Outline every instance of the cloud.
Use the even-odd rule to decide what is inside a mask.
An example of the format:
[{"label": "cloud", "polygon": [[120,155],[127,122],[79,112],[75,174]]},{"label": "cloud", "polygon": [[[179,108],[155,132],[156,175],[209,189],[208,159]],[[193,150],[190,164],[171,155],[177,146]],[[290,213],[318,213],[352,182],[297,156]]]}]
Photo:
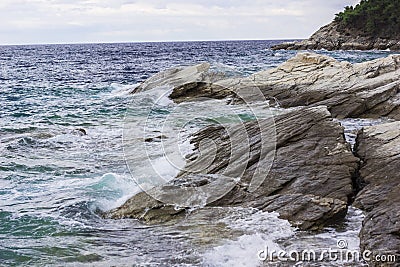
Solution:
[{"label": "cloud", "polygon": [[333,16],[345,6],[356,4],[355,0],[335,0],[331,1],[309,0],[283,0],[279,1],[267,0],[230,0],[222,1],[200,0],[172,0],[167,2],[162,0],[6,0],[0,0],[0,15],[2,19],[0,26],[0,39],[3,44],[10,43],[42,43],[85,42],[120,42],[143,41],[240,39],[272,39],[305,38],[324,24],[332,20]]}]

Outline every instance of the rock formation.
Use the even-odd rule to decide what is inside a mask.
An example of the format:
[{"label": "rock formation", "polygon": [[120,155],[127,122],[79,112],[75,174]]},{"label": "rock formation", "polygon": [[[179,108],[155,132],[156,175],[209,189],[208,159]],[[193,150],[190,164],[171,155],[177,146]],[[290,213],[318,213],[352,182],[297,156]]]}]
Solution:
[{"label": "rock formation", "polygon": [[293,58],[273,69],[260,72],[248,78],[258,86],[267,98],[279,101],[281,107],[308,106],[326,105],[334,117],[342,118],[351,117],[364,117],[375,118],[383,116],[400,120],[400,96],[399,92],[400,62],[400,55],[394,55],[362,63],[352,64],[345,62],[340,62],[330,57],[312,53],[299,53]]},{"label": "rock formation", "polygon": [[[133,90],[132,93],[136,93],[150,90],[162,86],[166,86],[169,88],[173,88],[170,98],[175,100],[175,102],[192,101],[192,92],[197,97],[203,96],[217,98],[222,98],[226,96],[226,93],[220,87],[214,94],[211,87],[209,85],[218,80],[225,78],[224,74],[210,71],[210,63],[202,63],[194,66],[171,68],[157,74],[148,79]],[[202,96],[199,92],[203,92]]]},{"label": "rock formation", "polygon": [[400,10],[400,5],[398,1],[388,0],[361,0],[358,5],[345,7],[345,10],[336,14],[333,22],[321,28],[316,32],[307,40],[298,42],[282,43],[271,48],[275,50],[280,49],[305,50],[303,49],[352,50],[368,50],[375,49],[384,50],[388,49],[393,50],[400,50],[400,30],[398,17]]},{"label": "rock formation", "polygon": [[[348,201],[352,196],[352,180],[358,165],[358,159],[354,157],[344,139],[343,134],[343,129],[338,122],[334,122],[325,107],[317,107],[313,108],[300,108],[285,112],[275,117],[276,132],[276,157],[271,169],[261,186],[253,192],[249,192],[249,184],[257,165],[265,160],[261,156],[261,146],[270,141],[260,138],[259,129],[270,127],[268,119],[245,123],[250,143],[249,161],[239,183],[226,195],[208,205],[215,206],[240,206],[253,207],[268,211],[278,211],[280,215],[302,229],[316,229],[341,218],[346,214]],[[151,222],[169,221],[182,213],[183,209],[177,209],[154,200],[145,193],[139,193],[128,201],[121,207],[110,212],[109,216],[116,218],[127,217],[141,219]],[[193,141],[196,148],[200,141],[206,138],[214,140],[218,147],[216,159],[195,180],[191,180],[190,186],[202,186],[207,183],[207,179],[216,175],[226,175],[225,168],[232,155],[229,149],[230,140],[236,136],[223,137],[224,128],[220,126],[210,126],[195,134]],[[182,174],[175,182],[157,190],[170,190],[174,187],[183,186],[178,182],[185,179],[186,174]],[[242,158],[235,158],[229,164],[239,166],[243,162]],[[233,130],[234,135],[243,136],[242,132]],[[205,180],[194,185],[193,181]],[[240,152],[246,148],[236,147]],[[236,175],[233,170],[232,176]]]},{"label": "rock formation", "polygon": [[168,84],[173,88],[170,98],[177,102],[190,101],[199,97],[209,97],[216,98],[233,97],[237,95],[245,96],[247,102],[259,100],[259,96],[253,93],[252,88],[260,89],[265,98],[269,99],[271,105],[278,103],[280,107],[284,108],[300,106],[316,106],[323,105],[327,106],[332,115],[337,118],[358,117],[377,118],[383,116],[400,120],[400,79],[400,55],[391,55],[387,57],[361,63],[353,64],[346,62],[340,62],[328,56],[312,53],[299,53],[294,57],[275,68],[259,72],[247,77],[230,78],[226,79],[223,75],[209,72],[209,64],[203,64],[181,70],[167,70],[148,80],[138,87],[137,91],[148,90],[157,86],[157,81],[161,81],[161,85]]},{"label": "rock formation", "polygon": [[362,162],[360,172],[360,177],[366,185],[357,196],[354,205],[367,212],[360,235],[362,250],[369,250],[375,254],[388,255],[397,255],[398,263],[400,265],[400,174],[399,170],[400,166],[400,122],[396,122],[388,123],[364,128],[357,138],[356,154],[361,158]]},{"label": "rock formation", "polygon": [[396,51],[400,50],[400,40],[396,40],[379,37],[369,36],[364,36],[350,30],[341,30],[337,22],[333,22],[322,27],[312,35],[309,39],[297,42],[288,42],[279,44],[272,47],[272,50],[278,50],[282,49],[289,50],[317,50],[321,49],[332,50],[370,50],[375,49],[380,50],[384,50],[388,49]]},{"label": "rock formation", "polygon": [[[177,189],[185,188],[189,194],[206,186],[222,187],[240,177],[240,181],[224,196],[205,202],[209,206],[234,206],[251,207],[266,211],[277,211],[285,219],[301,229],[318,229],[332,222],[341,221],[353,199],[355,206],[365,211],[366,215],[360,235],[361,249],[384,255],[393,254],[400,260],[400,188],[399,184],[400,148],[400,123],[396,122],[368,127],[358,134],[354,155],[344,139],[342,126],[333,118],[363,117],[372,118],[386,117],[400,121],[400,54],[362,63],[352,64],[314,53],[301,53],[275,68],[259,72],[247,77],[226,78],[223,74],[210,72],[210,65],[206,63],[190,67],[167,70],[144,82],[135,92],[150,90],[159,86],[166,86],[171,92],[169,97],[176,102],[191,101],[204,97],[217,98],[226,98],[230,104],[262,101],[254,92],[258,90],[272,104],[281,108],[274,118],[276,134],[273,140],[261,137],[260,129],[268,129],[272,120],[264,119],[228,126],[215,125],[204,128],[193,135],[191,140],[196,150],[187,159],[187,169],[196,168],[197,159],[216,151],[215,157],[202,171],[194,173],[188,171],[182,172],[168,184],[151,190],[154,195],[171,197]],[[153,223],[165,222],[180,218],[186,214],[185,206],[166,205],[143,192],[132,197],[124,205],[107,213],[108,218],[134,218]],[[251,191],[252,179],[264,166],[266,175],[260,186]],[[243,145],[231,145],[231,139],[243,140]],[[274,160],[269,170],[268,159],[275,150]],[[203,143],[204,139],[212,142],[217,148]],[[239,151],[236,156],[232,156],[232,149]],[[371,266],[381,266],[371,261]],[[249,150],[244,147],[247,141]],[[262,147],[268,147],[264,153]],[[227,168],[231,163],[234,168]]]}]

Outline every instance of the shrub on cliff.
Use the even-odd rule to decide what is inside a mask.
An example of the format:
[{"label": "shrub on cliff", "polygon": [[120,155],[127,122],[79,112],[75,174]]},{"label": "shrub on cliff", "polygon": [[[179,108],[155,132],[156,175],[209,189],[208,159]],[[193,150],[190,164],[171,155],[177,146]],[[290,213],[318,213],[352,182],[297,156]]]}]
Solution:
[{"label": "shrub on cliff", "polygon": [[338,24],[340,30],[349,30],[361,35],[388,38],[400,36],[400,0],[363,0],[354,7],[350,6],[345,7],[345,11],[336,14],[335,20]]}]

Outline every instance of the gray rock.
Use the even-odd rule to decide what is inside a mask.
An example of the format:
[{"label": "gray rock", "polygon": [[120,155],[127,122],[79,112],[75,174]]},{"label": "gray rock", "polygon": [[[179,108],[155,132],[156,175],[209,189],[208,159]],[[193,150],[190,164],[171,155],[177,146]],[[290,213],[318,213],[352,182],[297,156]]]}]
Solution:
[{"label": "gray rock", "polygon": [[[312,106],[326,105],[334,117],[341,118],[352,117],[377,118],[384,116],[400,120],[400,79],[400,55],[392,55],[388,57],[362,63],[352,64],[345,62],[340,62],[328,56],[312,53],[301,53],[275,68],[259,72],[249,77],[219,80],[213,83],[225,88],[231,88],[237,95],[246,96],[246,102],[259,101],[260,97],[252,92],[256,87],[260,90],[266,99],[270,100],[270,104],[278,103],[280,107],[285,108],[300,106]],[[251,97],[252,93],[255,97]]]},{"label": "gray rock", "polygon": [[71,132],[73,135],[82,136],[87,135],[87,131],[85,129],[81,128],[77,128],[75,129]]},{"label": "gray rock", "polygon": [[[271,129],[271,120],[267,119],[245,123],[245,132],[242,131],[243,125],[234,126],[230,129],[225,129],[221,126],[213,126],[207,127],[197,133],[192,140],[196,148],[204,146],[201,152],[196,150],[187,165],[189,170],[197,169],[196,159],[207,151],[207,144],[201,144],[202,140],[212,140],[217,147],[215,159],[199,173],[182,172],[174,183],[155,189],[168,194],[174,191],[174,187],[183,187],[196,188],[209,183],[212,177],[222,185],[227,181],[221,178],[229,175],[234,179],[240,175],[240,181],[224,196],[208,204],[212,206],[240,206],[253,207],[268,211],[278,211],[282,218],[288,219],[295,225],[303,229],[317,229],[329,223],[343,218],[347,210],[347,203],[352,196],[352,177],[355,173],[358,165],[358,159],[354,157],[344,139],[343,130],[339,123],[334,121],[325,107],[316,107],[312,108],[299,108],[288,111],[275,117],[276,135],[276,144],[272,145],[268,138],[261,138],[260,129]],[[170,205],[165,205],[142,192],[131,198],[121,207],[111,211],[107,216],[114,218],[126,217],[140,219],[150,222],[167,221],[182,213],[183,209],[177,210]],[[271,150],[276,146],[275,160],[269,172],[267,167],[269,163]],[[259,187],[251,188],[251,184],[254,178],[265,174]],[[231,140],[238,138],[243,140],[242,144],[231,148]],[[194,182],[186,177],[195,175]],[[262,152],[262,146],[267,147],[265,153]],[[240,154],[248,149],[248,154]],[[226,136],[226,130],[231,134]],[[239,153],[232,153],[232,149]],[[248,160],[243,160],[243,155]],[[248,142],[249,148],[245,147]]]},{"label": "gray rock", "polygon": [[[213,83],[226,77],[221,73],[210,70],[210,63],[202,63],[194,66],[181,67],[168,69],[157,74],[151,77],[134,89],[131,93],[137,93],[147,91],[159,87],[165,87],[174,88],[169,97],[176,102],[190,101],[197,97],[205,96],[204,97],[222,98],[230,94],[226,92],[221,92],[224,90]],[[215,91],[214,87],[218,87]]]},{"label": "gray rock", "polygon": [[186,67],[181,67],[171,68],[158,73],[145,81],[137,87],[136,87],[132,93],[147,91],[153,89],[157,87],[168,85],[174,87],[178,87],[185,84],[198,82],[202,82],[205,78],[206,75],[209,70],[210,66],[208,63],[202,63],[202,64]]},{"label": "gray rock", "polygon": [[223,79],[223,75],[208,72],[209,64],[203,64],[176,70],[168,70],[157,75],[146,81],[135,90],[137,92],[150,89],[159,86],[168,85],[173,89],[169,97],[176,102],[192,101],[202,97],[219,98],[229,97],[233,103],[262,101],[266,98],[272,104],[278,103],[280,107],[285,108],[300,106],[312,106],[326,105],[334,117],[341,118],[353,117],[376,118],[384,116],[396,119],[400,119],[400,69],[400,55],[391,55],[387,57],[362,63],[352,64],[345,62],[340,62],[330,57],[313,53],[299,53],[294,57],[275,68],[259,72],[247,77]]},{"label": "gray rock", "polygon": [[[235,205],[241,205],[254,207],[269,211],[276,211],[280,212],[281,217],[289,220],[297,226],[303,229],[315,229],[325,224],[344,216],[347,210],[347,203],[352,194],[352,178],[357,168],[358,159],[353,156],[343,138],[343,129],[338,123],[333,122],[328,111],[323,107],[297,109],[275,117],[276,133],[276,151],[275,160],[270,171],[261,186],[256,190],[250,193],[248,185],[253,177],[253,173],[259,163],[263,162],[263,158],[258,158],[255,152],[260,150],[261,143],[266,141],[257,139],[257,129],[268,127],[262,119],[257,123],[249,123],[246,128],[251,140],[250,149],[255,160],[250,160],[248,165],[241,179],[241,184],[219,200],[211,204],[216,206]],[[206,172],[220,173],[224,166],[218,158],[229,158],[229,154],[222,149],[222,154],[218,155],[214,163],[208,168]],[[198,133],[201,140],[205,138],[217,139],[216,144],[221,135],[215,127],[208,132],[207,128]],[[224,146],[230,140],[225,140],[220,146]]]},{"label": "gray rock", "polygon": [[[281,107],[310,106],[326,105],[334,117],[342,118],[351,117],[365,117],[374,118],[385,116],[396,119],[400,119],[400,95],[399,90],[400,82],[398,78],[400,74],[400,55],[393,55],[383,58],[361,63],[353,64],[346,62],[340,62],[330,57],[312,53],[300,53],[274,69],[259,72],[250,77],[249,84],[258,86],[266,97],[279,102]],[[242,90],[246,90],[245,85]]]},{"label": "gray rock", "polygon": [[373,49],[384,50],[388,49],[393,50],[400,50],[400,40],[392,39],[387,39],[371,36],[365,36],[356,32],[340,28],[336,22],[333,22],[322,27],[312,35],[309,39],[297,42],[290,42],[278,44],[272,47],[273,50],[278,50],[282,49],[291,50],[316,50],[320,49],[333,50],[371,50]]},{"label": "gray rock", "polygon": [[[181,177],[178,177],[165,185],[159,187],[155,187],[145,192],[143,191],[133,196],[121,206],[104,214],[105,217],[117,219],[124,218],[131,218],[140,220],[151,224],[158,223],[163,223],[173,221],[184,216],[186,208],[191,207],[204,207],[204,203],[212,201],[203,197],[201,194],[204,190],[204,188],[210,185],[216,188],[214,194],[220,194],[217,189],[224,189],[227,183],[234,185],[228,187],[232,188],[236,183],[234,179],[215,175],[206,175],[202,174],[190,175],[192,174]],[[172,204],[176,202],[183,204],[179,206]],[[213,198],[210,194],[208,197]],[[198,194],[199,198],[195,197]]]},{"label": "gray rock", "polygon": [[144,142],[160,142],[164,139],[168,139],[167,138],[165,135],[159,135],[152,137],[148,137],[144,139]]},{"label": "gray rock", "polygon": [[353,117],[376,118],[384,116],[396,119],[400,119],[400,69],[400,55],[391,55],[387,57],[361,63],[353,64],[346,62],[340,62],[330,57],[313,53],[299,53],[294,57],[275,68],[259,72],[248,77],[224,79],[222,74],[210,72],[208,63],[189,67],[169,70],[160,73],[149,79],[135,89],[135,93],[161,86],[168,86],[173,89],[169,97],[176,102],[191,101],[204,97],[219,98],[233,98],[232,103],[261,101],[267,99],[272,104],[277,104],[281,107],[286,108],[300,106],[315,106],[326,105],[334,117],[341,118]]},{"label": "gray rock", "polygon": [[[355,200],[354,205],[365,211],[366,215],[360,234],[361,244],[361,250],[369,250],[377,254],[388,255],[397,255],[397,267],[400,263],[400,160],[400,122],[393,122],[364,128],[358,135],[356,146],[356,152],[362,160],[360,172],[360,178],[367,184],[357,196]],[[382,266],[375,263],[371,263],[371,266]]]}]

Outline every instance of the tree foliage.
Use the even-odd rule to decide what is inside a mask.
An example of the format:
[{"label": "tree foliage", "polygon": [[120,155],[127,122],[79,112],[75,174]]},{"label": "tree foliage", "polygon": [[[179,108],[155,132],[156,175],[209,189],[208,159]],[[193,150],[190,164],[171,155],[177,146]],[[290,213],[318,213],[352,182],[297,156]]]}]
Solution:
[{"label": "tree foliage", "polygon": [[344,28],[357,31],[364,35],[388,38],[400,35],[400,0],[361,0],[361,2],[354,7],[350,6],[346,6],[344,11],[336,14],[335,20],[341,28]]}]

